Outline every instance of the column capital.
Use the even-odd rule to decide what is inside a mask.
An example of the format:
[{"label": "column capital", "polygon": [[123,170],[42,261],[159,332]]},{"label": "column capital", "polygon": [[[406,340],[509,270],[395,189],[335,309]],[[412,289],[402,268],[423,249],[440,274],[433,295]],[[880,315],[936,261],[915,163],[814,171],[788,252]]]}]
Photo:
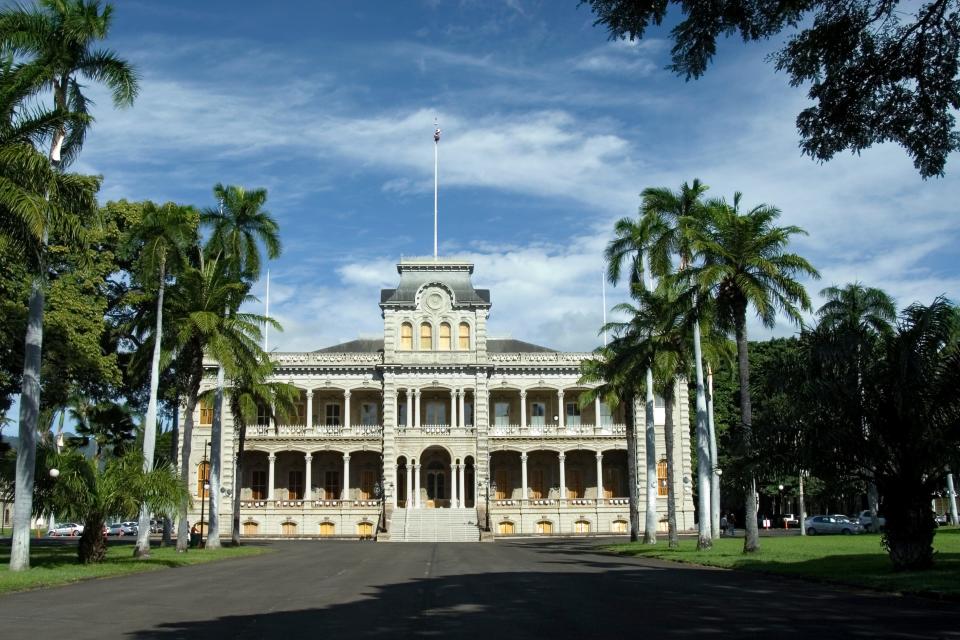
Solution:
[{"label": "column capital", "polygon": [[305,459],[307,462],[312,461],[312,454],[310,453],[306,453],[305,455]]},{"label": "column capital", "polygon": [[521,461],[527,461],[528,457],[527,452],[521,452]]},{"label": "column capital", "polygon": [[597,452],[596,453],[596,458],[597,460],[601,460],[603,457],[603,452],[599,451]]},{"label": "column capital", "polygon": [[522,398],[526,398],[527,394],[527,390],[525,389],[521,389],[519,392],[520,397]]},{"label": "column capital", "polygon": [[559,451],[558,457],[560,461],[564,461],[565,459],[565,453],[561,451],[560,453]]},{"label": "column capital", "polygon": [[351,390],[349,389],[344,389],[344,397],[349,398],[351,395]]},{"label": "column capital", "polygon": [[311,397],[315,394],[314,393],[312,389],[308,389],[307,391],[306,389],[306,397],[309,398],[313,398]]},{"label": "column capital", "polygon": [[421,467],[422,466],[418,463],[414,463],[413,467],[414,467],[415,470],[419,471]]},{"label": "column capital", "polygon": [[418,397],[421,395],[421,389],[419,388],[414,388],[413,391],[414,391],[414,395]]},{"label": "column capital", "polygon": [[270,461],[272,462],[276,460],[276,455],[274,452],[270,452],[268,455],[268,461]]},{"label": "column capital", "polygon": [[343,456],[343,461],[345,462],[349,462],[350,458],[350,454],[348,453],[344,453]]},{"label": "column capital", "polygon": [[558,389],[557,394],[561,399],[565,394],[564,390],[562,389]]}]

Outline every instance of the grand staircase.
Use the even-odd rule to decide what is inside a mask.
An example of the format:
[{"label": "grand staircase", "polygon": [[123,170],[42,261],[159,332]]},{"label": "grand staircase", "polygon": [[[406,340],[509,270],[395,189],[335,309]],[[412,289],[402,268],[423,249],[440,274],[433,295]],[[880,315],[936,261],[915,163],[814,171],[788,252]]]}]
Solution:
[{"label": "grand staircase", "polygon": [[421,508],[423,509],[395,509],[392,514],[391,522],[390,541],[401,542],[478,542],[480,538],[477,522],[478,515],[476,509]]}]

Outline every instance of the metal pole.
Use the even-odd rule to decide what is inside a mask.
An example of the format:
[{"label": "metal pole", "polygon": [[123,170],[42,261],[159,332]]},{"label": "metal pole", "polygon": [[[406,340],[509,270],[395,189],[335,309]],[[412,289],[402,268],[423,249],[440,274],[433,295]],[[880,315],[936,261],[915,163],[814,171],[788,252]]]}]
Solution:
[{"label": "metal pole", "polygon": [[799,521],[801,533],[802,536],[806,536],[806,530],[805,523],[806,515],[804,489],[804,472],[802,469],[799,474]]},{"label": "metal pole", "polygon": [[207,490],[208,475],[207,458],[207,453],[210,442],[206,440],[205,445],[204,454],[201,465],[203,472],[207,477],[200,478],[202,481],[200,486],[201,490],[201,512],[199,528],[200,540],[199,538],[198,548],[202,548],[203,546],[205,506]]},{"label": "metal pole", "polygon": [[438,234],[437,230],[438,224],[438,155],[439,141],[441,132],[435,118],[435,132],[434,136],[435,144],[435,179],[434,202],[434,259],[436,260],[438,256]]}]

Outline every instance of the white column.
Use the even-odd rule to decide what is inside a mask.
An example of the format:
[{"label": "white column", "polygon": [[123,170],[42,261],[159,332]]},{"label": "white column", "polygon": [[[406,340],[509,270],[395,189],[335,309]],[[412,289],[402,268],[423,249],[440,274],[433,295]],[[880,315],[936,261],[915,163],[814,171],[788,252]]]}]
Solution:
[{"label": "white column", "polygon": [[558,399],[558,428],[564,428],[565,416],[564,396],[564,392],[561,388],[557,393]]},{"label": "white column", "polygon": [[527,394],[526,390],[520,390],[520,423],[521,431],[525,430],[527,425],[527,404],[526,400]]},{"label": "white column", "polygon": [[526,452],[521,453],[522,475],[522,493],[521,498],[525,501],[528,497],[528,487],[527,489],[528,482],[527,463],[528,457]]},{"label": "white column", "polygon": [[414,503],[413,476],[413,464],[412,460],[408,460],[406,464],[406,501],[405,508],[412,508]]},{"label": "white column", "polygon": [[414,425],[416,429],[420,429],[421,425],[421,391],[419,388],[415,390],[414,407]]},{"label": "white column", "polygon": [[602,462],[603,456],[602,452],[596,452],[596,463],[597,485],[597,499],[599,500],[603,498],[603,479]]},{"label": "white column", "polygon": [[421,508],[421,486],[420,473],[421,465],[417,463],[414,469],[414,483],[415,505],[417,509]]},{"label": "white column", "polygon": [[567,495],[565,472],[565,452],[559,452],[559,471],[560,499],[566,499]]},{"label": "white column", "polygon": [[305,475],[304,496],[304,500],[308,501],[312,500],[312,455],[308,452],[305,456]]},{"label": "white column", "polygon": [[451,463],[450,467],[451,473],[450,475],[451,479],[450,483],[451,487],[451,508],[459,508],[457,481],[457,466],[455,463]]},{"label": "white column", "polygon": [[269,467],[268,476],[268,488],[267,499],[271,501],[274,500],[275,469],[275,463],[276,457],[275,453],[270,453],[268,456]]},{"label": "white column", "polygon": [[306,422],[307,430],[310,431],[313,426],[313,390],[308,390],[306,393]]},{"label": "white column", "polygon": [[350,482],[350,455],[346,453],[343,456],[343,483],[341,500],[345,501],[349,500]]},{"label": "white column", "polygon": [[597,396],[594,401],[595,419],[595,430],[599,430],[601,427],[601,415],[600,411],[601,407],[601,402],[599,396]]},{"label": "white column", "polygon": [[[393,508],[397,508],[398,504],[399,480],[397,473],[398,471],[398,465],[394,463],[393,468],[393,472],[394,484],[392,488],[391,505]],[[383,488],[386,490],[386,487]]]},{"label": "white column", "polygon": [[406,400],[406,428],[410,429],[413,423],[413,416],[412,389],[408,388],[405,390]]},{"label": "white column", "polygon": [[345,432],[349,432],[351,424],[351,393],[349,389],[344,391],[344,409],[343,426]]},{"label": "white column", "polygon": [[457,410],[456,412],[457,404],[457,389],[451,389],[450,410],[450,415],[449,424],[451,429],[457,424],[456,420]]},{"label": "white column", "polygon": [[465,398],[467,390],[463,388],[459,390],[458,399],[459,397],[459,418],[458,425],[462,428],[466,428],[465,415]]},{"label": "white column", "polygon": [[465,471],[466,463],[462,463],[458,465],[459,473],[459,500],[461,509],[466,507],[466,498]]}]

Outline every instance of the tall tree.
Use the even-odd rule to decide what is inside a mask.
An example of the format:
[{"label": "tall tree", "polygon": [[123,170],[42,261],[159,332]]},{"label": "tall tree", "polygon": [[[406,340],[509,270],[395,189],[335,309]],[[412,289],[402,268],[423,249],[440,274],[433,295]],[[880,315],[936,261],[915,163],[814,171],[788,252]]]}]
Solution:
[{"label": "tall tree", "polygon": [[[150,375],[148,407],[143,425],[143,450],[144,472],[152,471],[154,462],[163,323],[164,295],[168,277],[175,272],[184,262],[190,249],[196,247],[198,215],[192,207],[182,206],[169,202],[159,207],[147,201],[143,208],[143,217],[140,224],[134,231],[135,242],[139,245],[141,258],[140,267],[142,281],[156,285],[156,307]],[[150,514],[148,505],[144,504],[140,512],[137,542],[133,553],[138,556],[149,555],[150,546]]]},{"label": "tall tree", "polygon": [[[132,104],[138,90],[137,77],[131,66],[108,50],[91,48],[94,43],[107,37],[113,9],[108,4],[101,10],[99,1],[71,0],[39,0],[38,7],[30,8],[17,5],[0,10],[0,47],[4,52],[24,57],[36,83],[32,89],[37,93],[52,90],[54,108],[61,113],[87,114],[88,101],[81,91],[80,78],[104,84],[111,90],[114,104],[121,107]],[[13,541],[10,562],[11,571],[29,569],[29,517],[32,498],[36,432],[39,410],[39,379],[44,301],[44,282],[38,276],[33,284],[29,305],[29,322],[26,339],[20,422],[22,469],[18,460],[17,485]],[[76,156],[83,142],[88,123],[79,117],[63,123],[53,132],[49,160],[56,169]],[[48,232],[44,225],[31,228],[33,238],[39,237],[41,259]],[[49,185],[35,193],[50,200],[55,196]]]},{"label": "tall tree", "polygon": [[[222,259],[241,282],[250,284],[259,277],[261,260],[260,245],[264,246],[268,258],[273,259],[279,256],[281,249],[278,225],[269,212],[263,209],[267,196],[266,189],[247,190],[240,186],[216,184],[214,188],[214,195],[220,203],[216,209],[205,209],[201,221],[213,230],[207,248],[208,255],[215,259]],[[225,369],[222,362],[218,368],[211,441],[210,486],[220,487],[222,459],[222,444],[223,402],[225,382]],[[220,512],[220,492],[215,488],[209,495],[210,527],[206,544],[208,548],[218,548],[220,544],[219,518]],[[225,314],[236,313],[237,308],[225,308]]]},{"label": "tall tree", "polygon": [[641,39],[651,25],[661,25],[672,5],[684,15],[670,31],[673,42],[671,71],[688,79],[701,77],[717,52],[717,38],[737,34],[746,42],[770,39],[788,30],[794,32],[771,58],[779,71],[786,71],[793,87],[806,86],[813,105],[802,110],[796,120],[803,153],[824,162],[843,150],[857,153],[875,144],[893,141],[905,148],[922,177],[943,175],[947,157],[960,148],[960,134],[956,129],[955,113],[960,107],[960,0],[925,0],[916,3],[903,0],[804,0],[796,2],[758,2],[754,0],[719,0],[705,3],[686,0],[579,0],[591,6],[598,22],[608,28],[611,38]]},{"label": "tall tree", "polygon": [[752,307],[763,324],[772,328],[779,311],[798,324],[801,319],[799,309],[811,309],[808,293],[795,276],[819,277],[818,273],[805,258],[785,251],[792,236],[806,232],[795,226],[778,227],[773,224],[780,215],[779,209],[762,203],[746,212],[740,212],[741,194],[737,192],[731,205],[722,199],[710,202],[710,215],[704,222],[691,228],[692,246],[700,259],[685,275],[715,302],[718,326],[725,332],[732,328],[736,338],[740,391],[741,422],[738,437],[739,452],[747,467],[745,478],[745,537],[744,552],[753,552],[759,549],[754,461],[752,454],[752,425],[747,317],[748,308]]},{"label": "tall tree", "polygon": [[[673,272],[674,259],[678,258],[680,271],[690,268],[693,258],[691,229],[703,223],[707,214],[701,198],[708,187],[695,178],[691,184],[684,183],[676,193],[666,188],[647,188],[642,193],[641,216],[639,235],[649,251],[651,269],[657,278],[669,278]],[[713,501],[719,501],[719,496],[713,496],[711,478],[716,464],[711,455],[710,436],[701,348],[700,324],[697,320],[693,325],[692,339],[694,354],[693,360],[696,386],[696,421],[698,509],[698,550],[710,549],[713,539]],[[698,309],[694,306],[691,310],[695,315]]]},{"label": "tall tree", "polygon": [[[867,353],[871,353],[877,341],[891,333],[896,317],[896,308],[893,299],[882,290],[864,286],[857,281],[842,287],[832,286],[821,290],[821,296],[827,299],[817,312],[820,326],[842,338],[843,343],[850,349],[856,380],[851,380],[861,404],[864,393],[863,384],[864,359]],[[876,523],[879,507],[879,498],[875,482],[868,478],[868,505],[872,523]],[[860,423],[866,428],[862,407],[858,412],[861,416]]]}]

